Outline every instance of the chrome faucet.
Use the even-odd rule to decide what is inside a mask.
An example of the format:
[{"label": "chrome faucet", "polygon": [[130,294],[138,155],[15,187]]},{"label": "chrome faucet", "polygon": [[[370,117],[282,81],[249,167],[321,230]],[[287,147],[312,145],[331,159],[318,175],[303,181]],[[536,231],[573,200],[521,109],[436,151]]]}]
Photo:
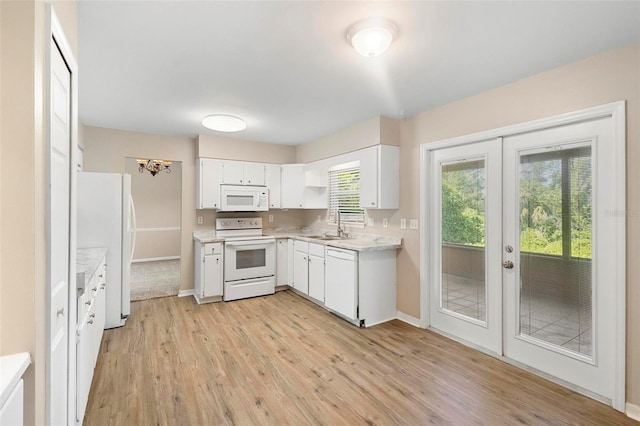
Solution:
[{"label": "chrome faucet", "polygon": [[345,236],[345,232],[344,231],[341,227],[340,211],[338,209],[337,211],[337,235],[339,238],[343,238]]}]

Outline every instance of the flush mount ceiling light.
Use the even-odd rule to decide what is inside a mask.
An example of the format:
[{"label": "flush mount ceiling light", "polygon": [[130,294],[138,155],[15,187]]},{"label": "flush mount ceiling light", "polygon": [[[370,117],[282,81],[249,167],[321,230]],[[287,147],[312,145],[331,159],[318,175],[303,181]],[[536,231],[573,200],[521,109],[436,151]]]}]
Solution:
[{"label": "flush mount ceiling light", "polygon": [[392,22],[384,18],[368,18],[357,22],[348,29],[346,35],[347,39],[358,53],[367,57],[375,57],[386,51],[396,36],[398,30],[396,25]]},{"label": "flush mount ceiling light", "polygon": [[232,115],[222,114],[214,114],[205,117],[202,121],[203,126],[209,129],[222,132],[236,132],[244,130],[247,126],[244,120],[238,117]]}]

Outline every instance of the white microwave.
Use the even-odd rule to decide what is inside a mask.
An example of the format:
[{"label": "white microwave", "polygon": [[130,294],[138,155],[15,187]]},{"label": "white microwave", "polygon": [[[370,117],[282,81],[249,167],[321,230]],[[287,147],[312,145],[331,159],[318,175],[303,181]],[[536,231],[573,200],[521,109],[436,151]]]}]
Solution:
[{"label": "white microwave", "polygon": [[257,211],[268,211],[268,191],[267,187],[261,186],[247,186],[225,185],[220,185],[221,206],[217,211],[239,212],[248,211],[252,212]]}]

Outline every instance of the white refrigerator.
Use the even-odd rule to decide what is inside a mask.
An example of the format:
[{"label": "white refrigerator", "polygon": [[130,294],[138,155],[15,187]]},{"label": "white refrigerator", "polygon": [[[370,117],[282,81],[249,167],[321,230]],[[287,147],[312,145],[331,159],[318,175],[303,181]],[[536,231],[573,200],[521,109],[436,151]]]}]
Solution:
[{"label": "white refrigerator", "polygon": [[135,210],[131,193],[131,176],[126,174],[79,172],[77,182],[77,248],[93,248],[102,247],[108,249],[106,259],[106,318],[105,329],[123,326],[130,311],[130,278],[131,264],[135,242]]}]

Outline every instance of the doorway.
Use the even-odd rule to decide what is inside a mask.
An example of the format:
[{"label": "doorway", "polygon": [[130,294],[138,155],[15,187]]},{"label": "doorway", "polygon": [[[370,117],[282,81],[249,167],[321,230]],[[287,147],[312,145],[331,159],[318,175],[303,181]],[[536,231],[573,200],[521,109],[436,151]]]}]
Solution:
[{"label": "doorway", "polygon": [[131,266],[131,301],[137,301],[160,297],[175,296],[179,293],[181,278],[181,262],[180,258],[181,246],[182,173],[181,162],[172,160],[168,168],[153,175],[146,169],[141,170],[137,158],[125,158],[125,173],[131,174],[131,192],[136,212],[136,234]]},{"label": "doorway", "polygon": [[612,105],[576,113],[575,119],[557,118],[476,136],[464,140],[424,146],[428,208],[423,207],[429,220],[425,240],[428,256],[422,260],[427,268],[428,321],[431,327],[493,354],[507,358],[609,403],[619,410],[624,409],[624,218],[612,213],[624,210],[624,138],[617,137],[624,105]]}]

